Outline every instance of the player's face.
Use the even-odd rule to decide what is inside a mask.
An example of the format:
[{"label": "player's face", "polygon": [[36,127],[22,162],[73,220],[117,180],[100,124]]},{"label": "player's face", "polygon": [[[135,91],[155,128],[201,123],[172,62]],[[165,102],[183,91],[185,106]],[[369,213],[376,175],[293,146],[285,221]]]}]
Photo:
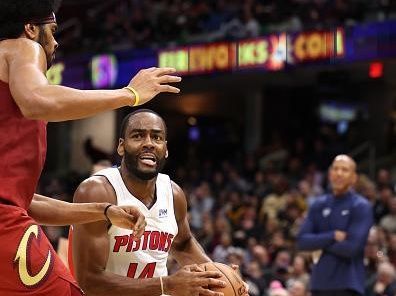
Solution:
[{"label": "player's face", "polygon": [[54,35],[57,29],[57,24],[55,23],[48,23],[50,24],[46,24],[40,25],[40,28],[38,36],[36,41],[42,46],[45,52],[47,61],[47,68],[48,70],[51,66],[55,58],[55,53],[58,46],[58,44],[56,40],[55,39]]},{"label": "player's face", "polygon": [[331,184],[333,192],[336,194],[341,194],[346,193],[349,189],[355,182],[357,178],[354,165],[350,160],[346,159],[336,159],[332,164],[329,170],[329,180]]},{"label": "player's face", "polygon": [[163,167],[167,156],[167,148],[166,135],[164,123],[161,118],[154,114],[146,112],[142,112],[134,115],[129,119],[129,123],[125,133],[125,139],[120,139],[118,150],[119,154],[123,156],[123,160],[128,171],[140,179],[145,180],[150,180],[156,177]]}]

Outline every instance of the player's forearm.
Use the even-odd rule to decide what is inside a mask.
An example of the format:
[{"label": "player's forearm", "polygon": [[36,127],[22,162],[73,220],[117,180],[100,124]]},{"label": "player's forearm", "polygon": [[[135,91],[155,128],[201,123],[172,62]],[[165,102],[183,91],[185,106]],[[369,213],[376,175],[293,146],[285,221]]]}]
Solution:
[{"label": "player's forearm", "polygon": [[176,245],[171,251],[172,255],[178,263],[181,266],[193,264],[199,264],[207,262],[212,261],[206,254],[201,246],[193,236],[190,239],[179,245]]},{"label": "player's forearm", "polygon": [[24,116],[31,119],[50,121],[61,121],[77,119],[88,117],[102,112],[119,108],[125,106],[132,105],[134,101],[133,95],[129,91],[124,89],[114,90],[79,90],[61,86],[49,85],[40,87],[32,92],[29,100],[23,100],[24,104],[20,108]]},{"label": "player's forearm", "polygon": [[105,203],[70,203],[62,201],[36,194],[35,194],[28,210],[30,216],[36,220],[39,224],[46,225],[54,225],[58,226],[87,223],[105,220],[104,211],[105,207],[109,204]]},{"label": "player's forearm", "polygon": [[85,278],[81,278],[77,277],[79,284],[86,294],[88,296],[128,295],[151,296],[157,296],[161,295],[161,286],[159,278],[139,279],[134,279],[107,272],[101,272],[101,274],[86,275]]}]

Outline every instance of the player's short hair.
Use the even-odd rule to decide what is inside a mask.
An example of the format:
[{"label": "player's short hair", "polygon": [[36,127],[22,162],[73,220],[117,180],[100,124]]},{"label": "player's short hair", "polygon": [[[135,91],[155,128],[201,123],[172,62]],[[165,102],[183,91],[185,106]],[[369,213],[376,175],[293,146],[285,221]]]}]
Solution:
[{"label": "player's short hair", "polygon": [[24,31],[24,25],[30,21],[37,19],[46,18],[56,11],[60,4],[60,0],[0,0],[0,39],[5,39],[18,38]]},{"label": "player's short hair", "polygon": [[125,116],[122,122],[121,127],[120,134],[120,138],[124,139],[127,127],[130,120],[134,115],[145,112],[147,113],[151,113],[159,117],[163,122],[163,123],[165,130],[165,137],[167,134],[167,127],[165,122],[163,118],[156,112],[150,109],[147,109],[143,108],[134,111]]}]

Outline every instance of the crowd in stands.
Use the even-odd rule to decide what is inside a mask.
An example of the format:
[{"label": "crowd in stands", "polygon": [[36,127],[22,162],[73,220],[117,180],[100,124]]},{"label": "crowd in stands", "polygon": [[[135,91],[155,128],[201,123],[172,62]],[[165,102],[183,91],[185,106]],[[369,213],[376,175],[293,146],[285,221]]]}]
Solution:
[{"label": "crowd in stands", "polygon": [[170,45],[221,40],[233,40],[243,38],[256,37],[260,35],[283,31],[299,31],[305,29],[314,29],[333,28],[340,25],[351,25],[364,22],[379,21],[396,17],[396,5],[394,1],[388,0],[248,0],[147,0],[143,1],[133,0],[112,0],[110,1],[90,1],[85,4],[86,9],[81,9],[82,1],[64,1],[59,19],[60,27],[59,39],[62,45],[61,51],[66,53],[82,51],[93,52],[137,48],[156,48]]},{"label": "crowd in stands", "polygon": [[[305,154],[301,142],[295,152],[287,149],[268,149],[261,155],[247,155],[226,160],[222,159],[207,160],[192,156],[182,164],[177,165],[168,172],[172,179],[182,187],[188,197],[190,225],[197,239],[214,261],[230,264],[238,264],[245,279],[249,283],[251,296],[308,296],[310,275],[312,264],[311,253],[297,251],[295,242],[301,223],[308,208],[316,198],[327,190],[327,168],[333,156],[323,153]],[[396,206],[395,185],[391,170],[380,168],[373,180],[362,173],[355,188],[372,203],[376,226],[371,229],[365,252],[365,262],[367,270],[366,296],[396,295]],[[74,190],[81,180],[81,176],[72,174],[65,180],[54,178],[42,179],[40,193],[64,200],[70,200]],[[46,228],[49,237],[56,246],[59,236],[66,235],[66,231],[59,228]],[[175,262],[169,259],[169,268],[171,272],[177,269]],[[110,165],[102,162],[101,167]]]}]

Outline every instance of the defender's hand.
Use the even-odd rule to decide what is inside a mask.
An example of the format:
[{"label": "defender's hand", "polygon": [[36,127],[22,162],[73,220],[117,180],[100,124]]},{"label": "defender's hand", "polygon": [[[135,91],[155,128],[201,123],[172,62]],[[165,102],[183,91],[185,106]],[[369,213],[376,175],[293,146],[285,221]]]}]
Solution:
[{"label": "defender's hand", "polygon": [[134,240],[138,240],[144,232],[145,228],[147,224],[144,216],[137,207],[133,206],[119,206],[113,205],[109,207],[107,212],[107,216],[111,223],[116,226],[119,227],[133,230]]},{"label": "defender's hand", "polygon": [[169,85],[169,83],[174,83],[182,81],[180,77],[173,75],[176,71],[174,68],[159,68],[153,67],[147,69],[141,70],[133,77],[128,86],[134,88],[138,93],[140,98],[138,104],[141,105],[149,101],[153,98],[158,94],[164,92],[175,93],[179,93],[180,89]]}]

